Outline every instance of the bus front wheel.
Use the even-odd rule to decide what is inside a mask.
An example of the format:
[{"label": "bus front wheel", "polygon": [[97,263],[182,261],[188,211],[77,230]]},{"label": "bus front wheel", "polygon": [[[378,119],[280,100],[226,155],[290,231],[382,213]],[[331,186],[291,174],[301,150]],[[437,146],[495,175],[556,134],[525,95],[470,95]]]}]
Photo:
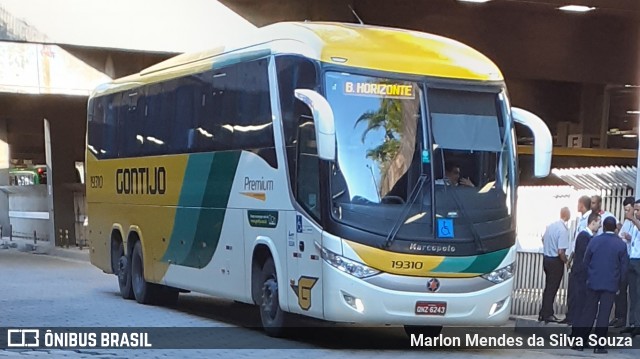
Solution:
[{"label": "bus front wheel", "polygon": [[274,337],[280,337],[284,335],[285,320],[286,313],[279,307],[279,298],[277,277],[274,263],[272,258],[268,258],[263,266],[261,274],[261,281],[262,287],[260,309],[260,314],[263,327],[267,335]]}]

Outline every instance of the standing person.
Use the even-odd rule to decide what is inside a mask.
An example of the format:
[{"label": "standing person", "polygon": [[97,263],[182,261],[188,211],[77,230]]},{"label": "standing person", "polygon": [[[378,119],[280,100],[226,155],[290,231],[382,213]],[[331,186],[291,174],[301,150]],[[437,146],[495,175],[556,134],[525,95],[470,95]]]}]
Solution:
[{"label": "standing person", "polygon": [[622,333],[629,333],[634,336],[640,334],[640,229],[640,199],[634,203],[634,214],[631,216],[626,215],[626,218],[633,222],[636,228],[633,235],[626,234],[625,239],[627,243],[627,251],[629,258],[629,269],[627,275],[629,295],[629,326],[623,330]]},{"label": "standing person", "polygon": [[578,200],[578,204],[577,208],[579,215],[576,221],[576,226],[570,238],[570,243],[567,252],[570,258],[570,264],[573,260],[576,240],[578,235],[587,228],[588,224],[588,217],[592,211],[590,210],[591,204],[591,198],[586,195],[582,195]]},{"label": "standing person", "polygon": [[601,225],[601,218],[599,212],[591,212],[588,218],[589,223],[586,229],[578,234],[575,245],[574,258],[572,262],[568,290],[568,312],[566,318],[562,323],[566,323],[570,325],[582,316],[587,287],[586,288],[587,272],[583,262],[584,257],[587,248],[590,241]]},{"label": "standing person", "polygon": [[473,187],[475,186],[469,178],[465,178],[460,176],[461,171],[460,166],[454,163],[446,163],[445,168],[445,178],[440,180],[436,180],[436,184],[444,184],[452,186],[456,186],[460,185],[464,186]]},{"label": "standing person", "polygon": [[[620,287],[619,291],[616,295],[615,302],[614,318],[609,325],[618,328],[626,326],[627,322],[627,295],[628,281],[626,280],[620,283]],[[625,245],[636,234],[637,229],[631,218],[634,218],[634,204],[635,200],[634,197],[627,197],[623,200],[624,214],[624,221],[621,226],[619,232],[619,236],[625,241]]]},{"label": "standing person", "polygon": [[580,232],[587,228],[588,222],[588,217],[591,212],[591,197],[584,195],[579,198],[578,203],[578,207],[577,209],[581,216],[578,219],[577,224],[574,235],[571,237],[575,239]]},{"label": "standing person", "polygon": [[566,250],[569,245],[569,231],[567,226],[567,222],[570,218],[570,210],[566,207],[562,207],[560,214],[561,219],[548,225],[542,238],[544,255],[543,265],[545,276],[545,288],[543,294],[542,306],[539,315],[538,320],[547,322],[559,322],[559,319],[554,316],[553,306],[555,298],[557,292],[564,273],[564,267],[568,260],[566,256]]},{"label": "standing person", "polygon": [[[614,217],[608,217],[603,222],[604,233],[591,239],[587,247],[584,258],[584,265],[587,271],[587,290],[583,313],[574,323],[574,334],[581,336],[586,345],[588,335],[593,326],[594,318],[596,321],[595,334],[600,338],[607,336],[609,318],[615,297],[615,295],[619,288],[619,284],[622,278],[626,273],[628,266],[627,248],[616,234],[617,224]],[[593,353],[608,353],[604,347],[595,347]]]},{"label": "standing person", "polygon": [[[605,218],[612,217],[616,217],[611,213],[602,209],[602,197],[599,195],[595,195],[591,197],[590,207],[591,211],[592,212],[596,212],[600,214],[602,222]],[[595,235],[598,235],[603,233],[603,231],[602,226]]]}]

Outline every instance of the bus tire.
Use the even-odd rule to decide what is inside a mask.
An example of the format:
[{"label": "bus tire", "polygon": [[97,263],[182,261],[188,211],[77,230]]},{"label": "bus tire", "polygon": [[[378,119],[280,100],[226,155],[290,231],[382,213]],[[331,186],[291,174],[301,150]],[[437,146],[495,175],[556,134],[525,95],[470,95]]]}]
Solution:
[{"label": "bus tire", "polygon": [[261,288],[260,314],[263,327],[267,335],[274,337],[280,337],[285,334],[284,330],[286,318],[286,313],[279,307],[279,296],[276,269],[272,258],[268,258],[264,264],[262,269],[260,278]]},{"label": "bus tire", "polygon": [[131,267],[129,259],[124,252],[124,246],[122,242],[120,242],[119,247],[117,251],[118,261],[117,273],[116,274],[118,278],[118,283],[121,296],[125,299],[134,299],[134,295],[132,286],[131,271]]},{"label": "bus tire", "polygon": [[411,337],[411,335],[419,335],[421,334],[426,337],[437,337],[441,332],[443,328],[442,326],[422,326],[404,325],[404,329],[407,336]]},{"label": "bus tire", "polygon": [[159,289],[161,289],[159,286],[153,283],[146,282],[144,276],[143,257],[141,245],[141,241],[136,241],[131,256],[131,283],[135,298],[138,303],[145,304],[151,304],[155,301],[158,301],[162,294]]}]

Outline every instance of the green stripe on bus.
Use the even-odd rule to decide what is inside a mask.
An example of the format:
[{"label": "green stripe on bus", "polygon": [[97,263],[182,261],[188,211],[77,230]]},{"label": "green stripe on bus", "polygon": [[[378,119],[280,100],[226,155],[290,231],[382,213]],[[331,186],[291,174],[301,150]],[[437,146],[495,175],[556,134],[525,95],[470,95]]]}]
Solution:
[{"label": "green stripe on bus", "polygon": [[178,264],[183,262],[190,252],[195,236],[195,229],[197,228],[203,196],[207,184],[208,172],[212,166],[213,158],[213,154],[207,153],[205,154],[194,154],[189,156],[183,179],[183,182],[174,221],[173,229],[169,244],[162,261]]},{"label": "green stripe on bus", "polygon": [[203,209],[198,219],[198,223],[194,240],[189,254],[182,264],[182,265],[191,267],[202,268],[210,262],[214,254],[219,241],[223,223],[233,182],[238,165],[240,155],[241,151],[229,151],[216,153],[209,171],[207,185],[205,189],[202,205]]},{"label": "green stripe on bus", "polygon": [[509,251],[509,248],[493,252],[476,256],[462,257],[446,257],[442,263],[435,268],[432,272],[437,273],[468,273],[481,274],[488,273],[496,269],[498,265],[502,262]]},{"label": "green stripe on bus", "polygon": [[436,273],[439,272],[451,273],[462,272],[466,269],[476,260],[477,256],[467,256],[463,257],[445,257],[443,261],[435,268],[431,271]]},{"label": "green stripe on bus", "polygon": [[463,271],[465,273],[477,273],[482,274],[489,273],[497,268],[504,259],[509,252],[510,248],[506,248],[494,252],[478,255],[475,260],[468,268]]},{"label": "green stripe on bus", "polygon": [[241,151],[231,151],[211,154],[197,154],[191,155],[188,162],[180,198],[179,207],[176,212],[174,228],[170,242],[162,261],[170,261],[174,264],[198,268],[202,268],[210,262],[218,244],[230,193],[240,157]]}]

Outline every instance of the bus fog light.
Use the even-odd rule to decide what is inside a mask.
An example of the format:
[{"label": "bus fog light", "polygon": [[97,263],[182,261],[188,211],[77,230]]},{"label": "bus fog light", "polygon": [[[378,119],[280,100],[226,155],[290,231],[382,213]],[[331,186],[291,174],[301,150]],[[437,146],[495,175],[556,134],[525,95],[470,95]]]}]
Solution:
[{"label": "bus fog light", "polygon": [[341,292],[346,303],[356,310],[357,311],[361,313],[364,311],[364,306],[361,300],[360,299],[353,296],[344,292]]},{"label": "bus fog light", "polygon": [[515,262],[504,267],[495,270],[489,273],[482,275],[483,278],[497,284],[505,281],[513,277],[515,270]]},{"label": "bus fog light", "polygon": [[502,300],[493,304],[490,310],[489,315],[492,315],[496,313],[503,307],[506,302],[508,298],[506,298]]}]

